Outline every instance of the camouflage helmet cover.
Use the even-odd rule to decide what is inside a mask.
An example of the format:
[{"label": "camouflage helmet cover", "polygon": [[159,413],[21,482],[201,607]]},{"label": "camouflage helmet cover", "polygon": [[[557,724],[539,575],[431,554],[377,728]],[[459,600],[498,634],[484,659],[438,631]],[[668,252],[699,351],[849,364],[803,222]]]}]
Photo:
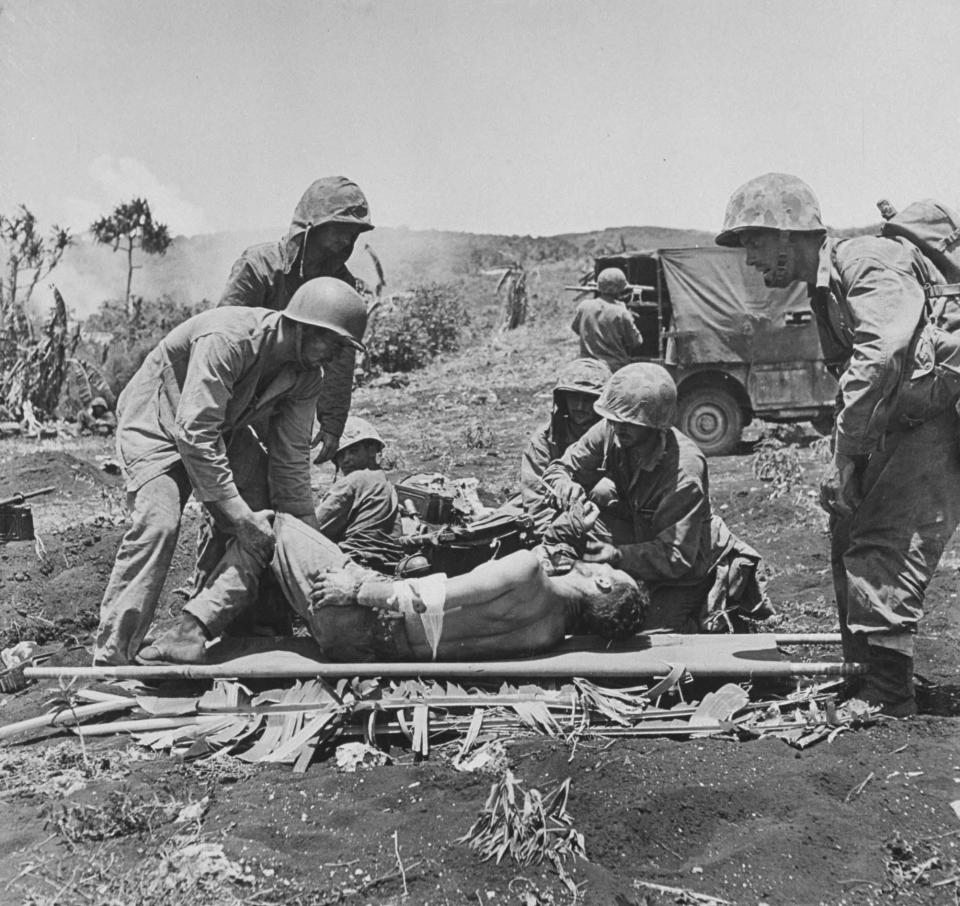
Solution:
[{"label": "camouflage helmet cover", "polygon": [[664,367],[651,363],[634,363],[619,369],[608,382],[594,406],[596,412],[607,420],[660,429],[670,428],[675,422],[677,415],[677,392],[674,380]]},{"label": "camouflage helmet cover", "polygon": [[350,415],[347,419],[339,444],[337,452],[341,453],[348,448],[365,441],[375,441],[382,450],[385,445],[381,436],[375,427],[368,421],[360,417]]},{"label": "camouflage helmet cover", "polygon": [[621,269],[614,267],[609,267],[602,270],[597,277],[597,290],[599,294],[619,296],[626,290],[628,283],[626,276]]},{"label": "camouflage helmet cover", "polygon": [[727,205],[723,226],[715,241],[719,246],[740,247],[740,233],[748,229],[767,229],[781,231],[810,232],[824,232],[825,228],[822,222],[819,204],[811,188],[796,176],[780,173],[769,173],[752,179],[738,188],[732,195]]},{"label": "camouflage helmet cover", "polygon": [[559,401],[558,395],[564,392],[579,393],[599,397],[605,385],[610,378],[612,373],[605,362],[590,358],[579,358],[567,364],[560,370],[553,394],[555,404]]}]

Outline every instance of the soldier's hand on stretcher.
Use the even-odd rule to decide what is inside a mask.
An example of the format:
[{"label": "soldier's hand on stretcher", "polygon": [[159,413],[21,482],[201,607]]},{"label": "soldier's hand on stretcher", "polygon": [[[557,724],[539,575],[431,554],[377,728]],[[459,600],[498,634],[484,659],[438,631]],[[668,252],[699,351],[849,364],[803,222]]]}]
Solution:
[{"label": "soldier's hand on stretcher", "polygon": [[320,571],[313,577],[310,594],[311,608],[315,608],[334,606],[351,606],[357,604],[357,592],[358,582],[356,577],[346,570]]},{"label": "soldier's hand on stretcher", "polygon": [[261,567],[266,567],[272,559],[276,540],[272,525],[274,510],[251,511],[240,518],[234,523],[234,531],[240,546],[252,556]]}]

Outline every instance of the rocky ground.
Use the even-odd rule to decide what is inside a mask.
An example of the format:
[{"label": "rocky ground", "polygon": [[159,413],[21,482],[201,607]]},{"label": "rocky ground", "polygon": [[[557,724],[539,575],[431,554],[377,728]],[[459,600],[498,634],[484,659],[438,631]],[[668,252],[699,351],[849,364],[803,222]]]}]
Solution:
[{"label": "rocky ground", "polygon": [[[187,763],[141,750],[115,736],[81,746],[74,737],[50,731],[0,748],[0,903],[264,903],[547,904],[574,901],[550,865],[486,864],[458,840],[476,819],[493,779],[489,774],[456,772],[440,748],[424,761],[395,746],[389,766],[344,775],[330,760],[315,763],[302,775],[280,766],[249,766],[229,758]],[[905,721],[884,721],[799,752],[776,738],[741,743],[721,739],[582,741],[574,747],[555,739],[520,734],[505,741],[511,770],[527,786],[546,791],[570,777],[569,811],[584,838],[587,860],[571,866],[580,902],[591,904],[957,904],[960,900],[960,752],[960,609],[956,604],[960,548],[954,539],[928,597],[929,609],[918,644],[917,670],[926,680],[921,716]],[[545,416],[556,367],[576,354],[573,340],[532,326],[435,363],[400,387],[363,388],[355,396],[355,411],[376,421],[387,440],[392,477],[426,470],[479,478],[486,501],[501,500],[513,490],[521,441]],[[0,545],[0,643],[29,638],[46,644],[89,645],[101,596],[125,519],[119,478],[109,473],[110,443],[90,440],[6,441],[0,445],[0,495],[54,484],[56,492],[33,502],[38,542]],[[713,502],[732,526],[763,553],[779,630],[834,630],[825,524],[813,497],[821,449],[797,431],[774,470],[786,486],[781,496],[754,475],[757,448],[747,443],[738,455],[710,461]],[[189,573],[196,516],[190,511],[161,606],[160,625],[173,620],[183,599],[175,593]],[[52,680],[0,698],[0,726],[40,713],[59,688]],[[58,657],[85,663],[82,647]],[[318,488],[331,479],[325,467],[316,474]]]}]

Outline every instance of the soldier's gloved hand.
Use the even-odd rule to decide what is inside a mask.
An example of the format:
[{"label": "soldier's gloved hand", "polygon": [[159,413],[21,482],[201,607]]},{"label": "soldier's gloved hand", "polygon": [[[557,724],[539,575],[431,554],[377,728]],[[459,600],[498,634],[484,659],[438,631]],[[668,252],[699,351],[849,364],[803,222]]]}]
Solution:
[{"label": "soldier's gloved hand", "polygon": [[587,541],[586,551],[582,559],[587,562],[608,563],[612,566],[617,567],[622,559],[621,551],[614,545],[598,540],[592,539]]},{"label": "soldier's gloved hand", "polygon": [[276,540],[272,525],[274,510],[259,510],[245,515],[234,524],[234,531],[238,542],[243,549],[253,556],[260,567],[266,567],[272,559]]},{"label": "soldier's gloved hand", "polygon": [[313,462],[317,464],[331,460],[337,451],[339,444],[339,437],[321,429],[317,433],[311,442],[311,446],[315,449],[315,454]]},{"label": "soldier's gloved hand", "polygon": [[335,606],[351,606],[357,604],[357,595],[358,587],[361,582],[357,576],[346,570],[341,569],[333,571],[329,570],[319,572],[313,577],[310,593],[311,608]]},{"label": "soldier's gloved hand", "polygon": [[569,510],[577,501],[586,499],[586,491],[581,485],[571,479],[565,478],[560,478],[550,484],[553,496],[561,510]]},{"label": "soldier's gloved hand", "polygon": [[850,516],[863,499],[860,491],[859,470],[860,463],[855,458],[836,452],[834,458],[821,479],[819,500],[822,508],[832,515],[845,518]]}]

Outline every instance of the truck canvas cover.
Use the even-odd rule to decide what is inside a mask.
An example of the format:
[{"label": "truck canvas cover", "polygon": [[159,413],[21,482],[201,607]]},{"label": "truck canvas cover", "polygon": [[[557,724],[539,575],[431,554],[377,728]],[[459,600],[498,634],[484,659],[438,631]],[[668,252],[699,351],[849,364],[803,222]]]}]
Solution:
[{"label": "truck canvas cover", "polygon": [[[820,355],[817,333],[812,324],[806,285],[799,283],[783,290],[766,287],[759,273],[747,265],[742,249],[708,248],[660,249],[656,254],[660,260],[673,313],[666,353],[667,364],[683,366],[706,363],[739,361],[759,364],[818,359]],[[795,325],[792,330],[783,330],[789,324]]]}]

